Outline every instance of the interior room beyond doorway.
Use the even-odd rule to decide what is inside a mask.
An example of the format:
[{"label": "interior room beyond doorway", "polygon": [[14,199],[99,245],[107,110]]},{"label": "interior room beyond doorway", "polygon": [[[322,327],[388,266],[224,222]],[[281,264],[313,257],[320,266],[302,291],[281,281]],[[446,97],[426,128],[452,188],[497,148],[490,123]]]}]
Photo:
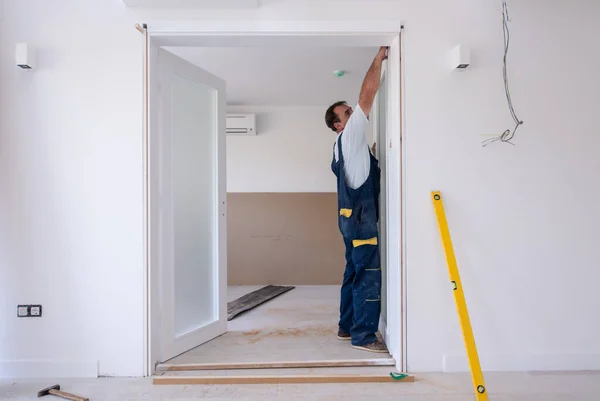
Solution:
[{"label": "interior room beyond doorway", "polygon": [[[228,134],[226,139],[227,169],[227,216],[228,302],[267,285],[295,286],[292,290],[253,309],[228,322],[228,333],[165,362],[169,364],[203,364],[247,362],[377,360],[379,364],[396,364],[389,354],[375,354],[356,350],[336,338],[339,315],[339,292],[345,264],[343,242],[337,226],[337,203],[335,179],[330,167],[335,134],[324,124],[324,112],[329,105],[341,99],[356,105],[363,78],[377,51],[377,47],[254,47],[232,48],[168,47],[168,51],[227,81],[227,113],[253,115],[256,131],[252,134]],[[372,123],[367,133],[367,143],[377,141],[377,124]],[[343,76],[336,77],[334,70],[344,70]],[[371,121],[379,116],[372,112]]]}]

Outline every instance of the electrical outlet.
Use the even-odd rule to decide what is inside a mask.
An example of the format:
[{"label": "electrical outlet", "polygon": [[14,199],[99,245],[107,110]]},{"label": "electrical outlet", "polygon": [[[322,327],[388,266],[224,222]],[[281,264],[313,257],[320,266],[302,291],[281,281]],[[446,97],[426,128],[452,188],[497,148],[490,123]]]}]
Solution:
[{"label": "electrical outlet", "polygon": [[42,305],[18,305],[17,308],[17,316],[20,317],[41,317],[42,315]]}]

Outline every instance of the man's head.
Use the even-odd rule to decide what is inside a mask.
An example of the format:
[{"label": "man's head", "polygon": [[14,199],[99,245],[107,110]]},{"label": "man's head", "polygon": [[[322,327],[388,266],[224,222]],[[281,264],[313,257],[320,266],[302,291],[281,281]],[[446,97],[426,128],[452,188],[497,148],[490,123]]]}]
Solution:
[{"label": "man's head", "polygon": [[325,121],[327,126],[332,130],[337,133],[341,132],[344,128],[353,111],[351,107],[349,107],[345,101],[339,101],[330,106],[327,110],[325,116]]}]

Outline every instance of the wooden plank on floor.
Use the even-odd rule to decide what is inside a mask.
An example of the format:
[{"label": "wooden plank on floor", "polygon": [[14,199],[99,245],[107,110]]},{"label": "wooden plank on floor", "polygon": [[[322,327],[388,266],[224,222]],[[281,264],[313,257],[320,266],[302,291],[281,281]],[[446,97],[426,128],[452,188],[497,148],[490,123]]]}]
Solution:
[{"label": "wooden plank on floor", "polygon": [[230,321],[240,314],[258,306],[295,288],[294,286],[280,286],[268,285],[258,290],[254,291],[228,303],[228,315],[227,320]]},{"label": "wooden plank on floor", "polygon": [[251,384],[312,384],[335,383],[376,383],[395,382],[399,383],[408,382],[414,382],[415,378],[409,375],[401,379],[395,379],[388,375],[379,374],[375,375],[290,375],[248,376],[158,376],[153,378],[153,385],[228,385]]},{"label": "wooden plank on floor", "polygon": [[159,372],[168,371],[217,370],[263,369],[309,368],[338,367],[352,367],[375,366],[394,366],[396,362],[393,358],[378,358],[374,359],[360,359],[338,360],[304,361],[259,362],[222,363],[178,364],[159,364],[155,370]]}]

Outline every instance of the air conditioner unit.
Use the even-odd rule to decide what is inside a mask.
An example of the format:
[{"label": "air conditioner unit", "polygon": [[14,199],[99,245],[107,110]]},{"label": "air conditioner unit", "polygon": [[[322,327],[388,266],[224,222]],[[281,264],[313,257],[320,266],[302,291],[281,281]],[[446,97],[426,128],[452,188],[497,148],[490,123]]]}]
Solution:
[{"label": "air conditioner unit", "polygon": [[256,135],[255,118],[255,114],[227,114],[226,121],[226,134],[231,135]]}]

